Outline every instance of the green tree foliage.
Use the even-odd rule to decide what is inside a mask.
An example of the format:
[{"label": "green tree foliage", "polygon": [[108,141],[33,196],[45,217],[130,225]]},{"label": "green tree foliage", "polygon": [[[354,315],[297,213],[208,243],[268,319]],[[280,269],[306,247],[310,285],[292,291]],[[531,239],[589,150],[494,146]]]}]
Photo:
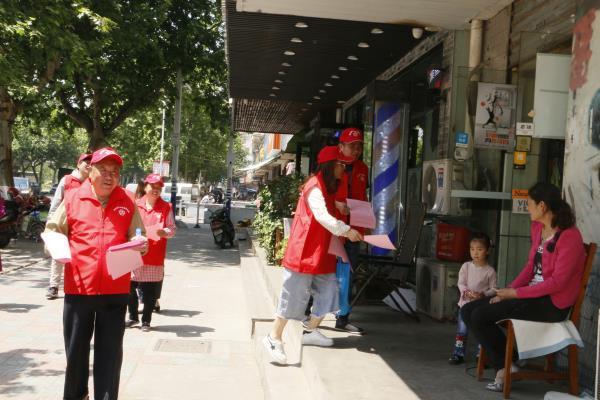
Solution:
[{"label": "green tree foliage", "polygon": [[[223,43],[219,37],[220,9],[217,0],[124,1],[116,0],[105,0],[87,4],[91,14],[80,18],[73,27],[73,32],[81,41],[85,55],[83,59],[65,60],[57,72],[55,82],[55,92],[68,116],[87,131],[90,136],[90,147],[96,148],[105,144],[112,133],[127,117],[156,103],[163,94],[170,98],[174,92],[174,77],[176,69],[181,68],[185,82],[220,74],[224,68]],[[99,32],[95,27],[99,23],[107,28]],[[100,23],[94,15],[102,15]]]},{"label": "green tree foliage", "polygon": [[258,237],[260,246],[264,248],[269,262],[274,262],[278,254],[275,247],[276,229],[283,230],[283,218],[290,218],[296,207],[302,184],[304,180],[303,176],[289,175],[287,176],[282,176],[268,183],[259,192],[260,205],[252,225]]},{"label": "green tree foliage", "polygon": [[[122,138],[143,133],[135,148],[125,150],[130,157],[132,168],[148,169],[148,158],[156,153],[156,145],[147,134],[154,133],[154,117],[150,118],[144,112],[157,106],[161,99],[170,108],[174,95],[175,70],[181,69],[186,83],[193,91],[193,101],[209,115],[211,129],[205,132],[223,131],[227,120],[226,85],[220,6],[219,0],[195,0],[133,1],[111,0],[96,1],[84,0],[5,0],[0,3],[0,137],[0,162],[6,179],[11,179],[11,129],[18,113],[36,105],[45,94],[53,97],[70,120],[87,131],[91,149],[113,142],[111,137],[117,128],[125,123],[114,142],[125,147],[135,141]],[[68,130],[72,129],[63,117],[63,124]],[[135,121],[124,123],[132,115]]]},{"label": "green tree foliage", "polygon": [[53,177],[58,168],[66,166],[75,166],[79,154],[84,151],[87,140],[85,133],[81,130],[72,134],[60,129],[53,128],[51,124],[37,122],[20,117],[16,125],[13,150],[15,158],[15,173],[22,175],[26,172],[32,172],[36,181],[40,184],[44,183],[41,178],[45,164],[51,169]]}]

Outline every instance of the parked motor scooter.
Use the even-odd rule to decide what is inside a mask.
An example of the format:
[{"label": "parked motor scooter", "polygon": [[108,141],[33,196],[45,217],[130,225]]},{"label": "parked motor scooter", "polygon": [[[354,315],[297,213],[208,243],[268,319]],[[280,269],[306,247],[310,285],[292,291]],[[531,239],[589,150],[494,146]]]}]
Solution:
[{"label": "parked motor scooter", "polygon": [[226,247],[228,243],[232,248],[234,244],[235,232],[234,226],[228,216],[225,207],[214,212],[210,216],[210,226],[213,236],[215,243],[222,248]]}]

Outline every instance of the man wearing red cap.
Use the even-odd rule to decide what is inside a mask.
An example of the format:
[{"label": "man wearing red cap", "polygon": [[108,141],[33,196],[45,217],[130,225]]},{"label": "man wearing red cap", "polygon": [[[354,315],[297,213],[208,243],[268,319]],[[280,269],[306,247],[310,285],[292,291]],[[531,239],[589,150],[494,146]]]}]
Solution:
[{"label": "man wearing red cap", "polygon": [[302,320],[311,294],[314,298],[310,318],[304,326],[305,330],[302,337],[302,344],[328,347],[333,345],[333,340],[325,336],[317,329],[325,315],[338,310],[338,291],[335,273],[336,265],[336,257],[328,252],[333,235],[341,236],[357,242],[363,238],[358,232],[340,220],[336,219],[335,198],[341,176],[344,172],[346,162],[351,162],[352,158],[344,156],[336,146],[326,146],[318,154],[318,171],[304,184],[296,209],[282,265],[284,267],[282,289],[277,308],[275,321],[270,334],[263,339],[263,344],[275,362],[285,364],[287,360],[282,341],[282,335],[288,320]]},{"label": "man wearing red cap", "polygon": [[[363,148],[363,133],[357,128],[351,127],[343,130],[339,140],[339,149],[346,156],[351,157],[354,161],[348,164],[336,196],[336,202],[341,203],[345,203],[347,198],[364,201],[367,201],[367,190],[369,178],[369,172],[368,167],[363,161],[359,159],[362,154]],[[349,298],[340,299],[340,311],[337,316],[336,324],[336,328],[349,333],[358,334],[364,333],[362,329],[350,323],[349,318],[350,313]],[[346,241],[345,246],[348,256],[350,265],[356,268],[357,264],[360,247],[360,242],[354,242]],[[341,288],[340,293],[349,295],[352,281],[350,270],[348,270],[348,279],[343,279],[339,282],[344,285],[349,285],[345,288]],[[365,233],[363,228],[353,227],[362,234]]]},{"label": "man wearing red cap", "polygon": [[[83,182],[80,188],[67,191],[63,201],[46,225],[47,230],[62,233],[68,237],[72,260],[65,265],[65,296],[63,314],[63,328],[67,362],[63,399],[68,400],[89,399],[88,382],[90,342],[94,335],[94,399],[117,400],[123,351],[122,345],[125,326],[125,314],[129,296],[130,277],[129,273],[114,280],[108,272],[106,254],[109,247],[126,242],[136,236],[136,229],[144,230],[143,223],[134,203],[119,185],[120,170],[123,160],[112,148],[103,148],[94,152],[91,158],[91,170],[88,179]],[[144,254],[147,250],[147,242],[138,250]]]},{"label": "man wearing red cap", "polygon": [[[80,187],[83,181],[87,179],[90,171],[90,162],[92,154],[88,153],[84,153],[79,156],[76,169],[72,173],[61,178],[58,184],[51,203],[48,215],[48,220],[61,204],[66,191],[72,190]],[[64,264],[51,260],[50,270],[49,287],[46,294],[46,298],[50,300],[58,298],[58,292],[63,272]]]}]

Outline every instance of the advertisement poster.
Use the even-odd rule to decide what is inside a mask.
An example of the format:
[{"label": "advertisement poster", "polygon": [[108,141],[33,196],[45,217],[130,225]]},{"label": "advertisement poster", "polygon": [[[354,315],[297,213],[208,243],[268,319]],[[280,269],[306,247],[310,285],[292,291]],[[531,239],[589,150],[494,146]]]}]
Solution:
[{"label": "advertisement poster", "polygon": [[506,150],[511,151],[514,147],[516,115],[516,101],[517,89],[515,85],[510,85],[478,82],[477,106],[475,122],[474,146],[481,148],[489,148]]}]

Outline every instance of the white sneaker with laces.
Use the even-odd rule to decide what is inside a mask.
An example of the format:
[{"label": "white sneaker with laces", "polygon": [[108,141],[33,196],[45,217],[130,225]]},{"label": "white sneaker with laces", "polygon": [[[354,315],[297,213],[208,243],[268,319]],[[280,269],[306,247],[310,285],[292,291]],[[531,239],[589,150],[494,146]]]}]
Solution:
[{"label": "white sneaker with laces", "polygon": [[333,339],[327,337],[322,334],[318,329],[312,330],[314,331],[304,333],[302,337],[302,345],[312,345],[324,347],[330,347],[334,345]]},{"label": "white sneaker with laces", "polygon": [[286,364],[287,360],[287,357],[284,350],[282,342],[271,338],[268,334],[263,340],[263,345],[267,350],[272,359],[276,362],[280,364]]}]

